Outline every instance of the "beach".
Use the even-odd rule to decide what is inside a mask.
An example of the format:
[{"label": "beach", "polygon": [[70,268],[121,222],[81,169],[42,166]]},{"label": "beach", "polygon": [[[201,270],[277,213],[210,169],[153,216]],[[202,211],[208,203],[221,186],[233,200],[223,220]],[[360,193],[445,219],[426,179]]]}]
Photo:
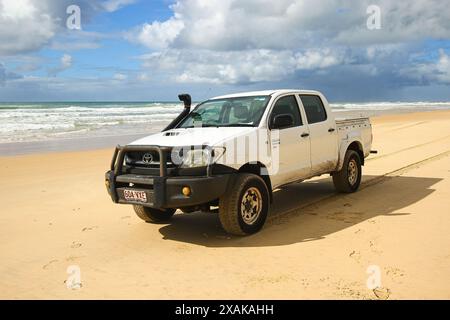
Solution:
[{"label": "beach", "polygon": [[[335,193],[330,177],[325,175],[305,182],[290,185],[276,192],[267,223],[260,233],[246,237],[229,236],[222,231],[217,214],[208,213],[176,214],[168,224],[147,224],[136,217],[131,206],[113,204],[104,187],[104,173],[108,169],[116,139],[102,140],[79,150],[55,148],[36,148],[28,141],[30,152],[5,151],[0,158],[0,197],[2,205],[0,219],[0,299],[306,299],[450,299],[450,138],[450,110],[436,110],[425,112],[389,113],[373,117],[373,149],[379,151],[366,159],[361,188],[357,193],[345,195]],[[374,268],[380,271],[381,286],[377,289],[368,288],[367,282]],[[74,267],[79,270],[80,286],[68,289],[67,280]],[[122,136],[121,143],[130,138]]]}]

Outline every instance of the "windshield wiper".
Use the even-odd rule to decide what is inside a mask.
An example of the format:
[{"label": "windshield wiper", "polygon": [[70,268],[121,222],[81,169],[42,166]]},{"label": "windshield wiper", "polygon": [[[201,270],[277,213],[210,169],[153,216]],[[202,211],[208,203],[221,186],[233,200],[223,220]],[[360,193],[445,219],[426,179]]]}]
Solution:
[{"label": "windshield wiper", "polygon": [[202,124],[202,126],[193,126],[181,127],[184,128],[200,128],[215,127],[219,128],[220,127],[254,127],[254,125],[245,123],[236,123],[234,124]]},{"label": "windshield wiper", "polygon": [[203,124],[202,127],[218,127],[221,125],[215,124]]},{"label": "windshield wiper", "polygon": [[219,125],[213,124],[202,124],[202,126],[192,126],[194,125],[183,127],[179,127],[182,128],[186,128],[184,129],[191,128],[199,128],[214,127],[219,127]]},{"label": "windshield wiper", "polygon": [[254,125],[253,124],[243,123],[236,123],[232,124],[228,124],[220,125],[222,127],[254,127]]}]

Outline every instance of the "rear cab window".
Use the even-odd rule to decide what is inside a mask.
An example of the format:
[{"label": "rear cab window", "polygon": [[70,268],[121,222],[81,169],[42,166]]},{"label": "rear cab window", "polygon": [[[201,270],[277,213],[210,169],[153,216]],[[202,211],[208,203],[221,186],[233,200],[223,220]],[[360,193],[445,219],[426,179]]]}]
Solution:
[{"label": "rear cab window", "polygon": [[302,94],[299,95],[303,105],[306,115],[309,124],[312,124],[325,121],[327,120],[327,116],[325,108],[322,101],[320,97],[316,95],[306,95]]}]

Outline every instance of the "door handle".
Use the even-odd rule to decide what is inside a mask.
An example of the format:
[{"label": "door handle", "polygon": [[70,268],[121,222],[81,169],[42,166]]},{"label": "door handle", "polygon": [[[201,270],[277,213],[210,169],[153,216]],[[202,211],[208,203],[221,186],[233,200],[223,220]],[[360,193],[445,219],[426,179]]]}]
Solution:
[{"label": "door handle", "polygon": [[305,133],[301,134],[301,137],[304,138],[309,136],[309,133]]},{"label": "door handle", "polygon": [[330,128],[329,127],[328,132],[333,132],[336,130],[334,128]]}]

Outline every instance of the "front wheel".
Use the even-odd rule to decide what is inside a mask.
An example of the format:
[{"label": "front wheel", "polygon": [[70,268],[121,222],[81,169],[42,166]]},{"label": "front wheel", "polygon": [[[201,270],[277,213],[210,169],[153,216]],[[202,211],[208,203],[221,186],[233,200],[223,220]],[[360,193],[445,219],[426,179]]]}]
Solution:
[{"label": "front wheel", "polygon": [[347,150],[344,160],[343,166],[340,171],[334,173],[332,177],[333,177],[333,182],[336,190],[340,192],[346,193],[350,193],[354,192],[359,188],[361,180],[362,173],[361,166],[361,159],[359,155],[356,151],[352,150]]},{"label": "front wheel", "polygon": [[138,217],[147,222],[152,223],[164,222],[170,220],[171,218],[174,214],[176,210],[177,209],[170,209],[172,208],[161,210],[157,209],[148,207],[146,207],[139,205],[133,205],[134,210]]},{"label": "front wheel", "polygon": [[234,183],[230,185],[225,195],[220,198],[219,203],[219,216],[221,224],[225,231],[231,234],[238,235],[246,235],[258,232],[264,225],[269,209],[269,192],[263,179],[257,175],[244,173],[238,175]]}]

